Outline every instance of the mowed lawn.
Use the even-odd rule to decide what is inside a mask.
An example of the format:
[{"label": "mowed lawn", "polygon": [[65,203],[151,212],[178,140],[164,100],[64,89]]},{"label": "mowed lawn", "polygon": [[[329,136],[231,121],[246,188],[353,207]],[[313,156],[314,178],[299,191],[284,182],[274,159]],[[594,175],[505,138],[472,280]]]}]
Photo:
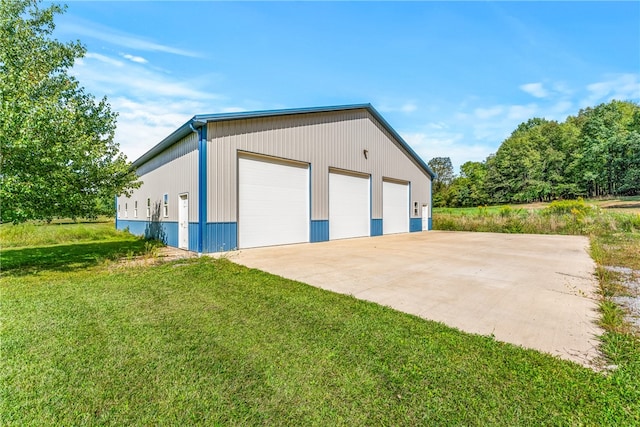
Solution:
[{"label": "mowed lawn", "polygon": [[99,240],[74,236],[75,244],[61,238],[56,245],[2,248],[0,288],[0,421],[2,425],[509,425],[631,425],[640,423],[640,392],[637,380],[621,369],[605,375],[547,355],[497,342],[490,337],[469,335],[437,323],[240,266],[223,259],[200,258],[143,265],[133,262],[140,253],[146,261],[154,261],[155,251],[146,243],[121,232]]}]

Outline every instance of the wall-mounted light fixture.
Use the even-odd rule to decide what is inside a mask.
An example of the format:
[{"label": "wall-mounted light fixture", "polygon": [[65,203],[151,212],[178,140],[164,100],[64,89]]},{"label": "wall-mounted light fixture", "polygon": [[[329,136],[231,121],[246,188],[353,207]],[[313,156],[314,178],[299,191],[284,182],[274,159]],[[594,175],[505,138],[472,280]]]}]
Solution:
[{"label": "wall-mounted light fixture", "polygon": [[368,159],[368,150],[364,149],[363,152],[365,159]]}]

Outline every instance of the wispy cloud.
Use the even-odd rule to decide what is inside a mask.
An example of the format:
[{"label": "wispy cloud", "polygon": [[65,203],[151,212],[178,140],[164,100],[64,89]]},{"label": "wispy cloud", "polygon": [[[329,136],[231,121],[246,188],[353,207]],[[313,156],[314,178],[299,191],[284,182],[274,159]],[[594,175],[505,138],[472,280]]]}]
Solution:
[{"label": "wispy cloud", "polygon": [[140,56],[136,56],[129,54],[124,54],[122,55],[124,58],[136,63],[144,64],[148,63],[148,60]]},{"label": "wispy cloud", "polygon": [[605,80],[589,84],[586,88],[588,93],[587,97],[581,102],[581,107],[592,106],[602,102],[606,102],[614,99],[623,100],[640,99],[640,83],[639,74],[635,74],[627,73],[628,74],[613,75]]},{"label": "wispy cloud", "polygon": [[107,94],[117,94],[121,93],[136,97],[172,97],[186,99],[197,99],[202,100],[219,98],[219,96],[206,90],[204,86],[200,87],[197,82],[178,78],[155,71],[140,65],[139,61],[133,62],[125,62],[100,54],[88,53],[82,61],[78,62],[72,71],[81,82],[89,82],[97,91]]},{"label": "wispy cloud", "polygon": [[456,173],[461,165],[468,161],[482,161],[486,159],[488,153],[492,152],[493,148],[488,144],[483,144],[472,142],[465,142],[465,133],[451,131],[427,132],[401,132],[401,136],[407,141],[421,158],[426,162],[435,157],[450,157]]},{"label": "wispy cloud", "polygon": [[106,55],[89,52],[74,67],[71,72],[89,92],[99,98],[106,94],[113,110],[119,112],[115,140],[130,160],[135,160],[181,125],[195,114],[238,111],[247,110],[236,103],[230,104],[225,97],[210,90],[211,81],[205,76],[187,79],[183,77],[160,72],[149,67],[142,61],[129,58],[124,54],[119,55],[127,61]]},{"label": "wispy cloud", "polygon": [[57,31],[63,33],[71,34],[75,37],[79,36],[88,37],[103,41],[111,44],[136,50],[167,53],[187,57],[202,57],[201,53],[192,50],[175,47],[155,42],[141,37],[137,35],[127,33],[93,22],[74,17],[70,17],[61,21],[57,27]]},{"label": "wispy cloud", "polygon": [[537,98],[545,98],[549,96],[549,92],[545,89],[542,83],[538,82],[536,83],[529,83],[521,85],[520,89],[529,94]]},{"label": "wispy cloud", "polygon": [[392,102],[385,101],[377,103],[378,107],[377,108],[379,111],[388,113],[393,112],[401,112],[407,114],[412,113],[418,110],[418,107],[416,103],[412,101],[400,102]]}]

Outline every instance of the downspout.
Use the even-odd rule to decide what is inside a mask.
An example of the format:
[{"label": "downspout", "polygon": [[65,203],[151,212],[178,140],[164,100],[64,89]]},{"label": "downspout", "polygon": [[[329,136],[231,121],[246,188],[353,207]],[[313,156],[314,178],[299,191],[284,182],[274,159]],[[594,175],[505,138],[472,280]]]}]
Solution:
[{"label": "downspout", "polygon": [[206,227],[207,217],[207,165],[206,144],[207,140],[206,123],[198,121],[194,118],[189,124],[191,130],[197,134],[198,140],[198,226],[197,251],[199,256],[203,254]]}]

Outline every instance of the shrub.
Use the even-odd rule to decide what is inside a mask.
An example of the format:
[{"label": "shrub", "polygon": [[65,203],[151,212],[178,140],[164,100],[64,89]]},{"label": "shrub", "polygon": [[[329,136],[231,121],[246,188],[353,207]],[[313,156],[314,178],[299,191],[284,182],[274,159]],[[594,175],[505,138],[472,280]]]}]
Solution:
[{"label": "shrub", "polygon": [[570,214],[577,217],[580,216],[584,216],[592,212],[593,208],[585,203],[583,199],[580,198],[576,200],[567,200],[553,201],[548,207],[543,210],[543,213],[548,214],[555,214],[559,215],[566,214]]}]

